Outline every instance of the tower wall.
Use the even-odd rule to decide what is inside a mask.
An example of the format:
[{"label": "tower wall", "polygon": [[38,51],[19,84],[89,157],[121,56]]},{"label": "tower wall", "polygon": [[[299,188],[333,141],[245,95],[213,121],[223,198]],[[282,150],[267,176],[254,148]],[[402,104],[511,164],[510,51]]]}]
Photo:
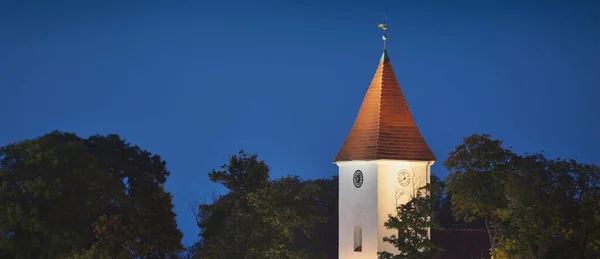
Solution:
[{"label": "tower wall", "polygon": [[[378,181],[377,166],[376,162],[364,162],[360,163],[349,162],[337,163],[339,164],[339,230],[338,234],[339,250],[339,258],[358,259],[376,259],[378,246],[377,240],[378,234],[378,230],[377,226],[378,222],[377,214],[378,210],[377,185]],[[354,230],[356,226],[360,226],[362,234],[362,252],[354,252]],[[360,170],[364,178],[361,188],[356,188],[353,183],[353,176],[356,170]]]},{"label": "tower wall", "polygon": [[[389,230],[385,228],[384,223],[389,219],[388,215],[397,215],[397,206],[407,203],[415,195],[417,190],[430,182],[430,167],[433,162],[413,161],[378,161],[377,165],[378,177],[378,220],[377,224],[378,228],[378,251],[387,251],[395,254],[399,251],[392,244],[383,241],[383,236],[389,236],[398,233],[393,230]],[[411,179],[406,187],[401,185],[398,178],[401,171],[407,172]]]},{"label": "tower wall", "polygon": [[[386,229],[384,225],[390,214],[395,215],[397,206],[408,202],[417,189],[430,182],[430,167],[434,162],[411,161],[377,160],[378,161],[360,161],[338,162],[339,172],[339,258],[350,259],[377,259],[377,252],[386,251],[394,253],[399,252],[394,246],[383,241],[383,237],[395,234],[393,230]],[[354,252],[355,240],[355,226],[361,226],[362,251]],[[354,187],[353,176],[356,170],[360,170],[363,174],[364,179],[361,188]],[[411,178],[407,186],[402,186],[398,179],[399,171],[407,171]]]}]

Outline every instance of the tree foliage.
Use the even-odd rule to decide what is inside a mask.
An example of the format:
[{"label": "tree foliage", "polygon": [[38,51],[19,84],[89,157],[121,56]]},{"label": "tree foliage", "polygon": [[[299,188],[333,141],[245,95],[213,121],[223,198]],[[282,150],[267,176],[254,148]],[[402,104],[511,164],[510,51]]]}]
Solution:
[{"label": "tree foliage", "polygon": [[116,135],[98,136],[82,139],[71,133],[52,132],[36,139],[23,141],[0,148],[0,258],[55,258],[60,257],[87,258],[166,258],[179,251],[182,234],[176,227],[171,195],[164,190],[163,186],[169,173],[160,157],[126,143]]},{"label": "tree foliage", "polygon": [[447,181],[447,192],[452,198],[452,211],[456,217],[470,221],[483,218],[486,224],[492,249],[492,258],[600,258],[600,170],[598,166],[580,164],[573,160],[547,159],[541,154],[531,154],[519,155],[501,146],[501,141],[491,139],[489,135],[471,135],[451,153],[445,164],[450,171]]},{"label": "tree foliage", "polygon": [[[506,190],[507,207],[504,215],[509,229],[501,236],[508,241],[507,245],[499,248],[514,258],[600,258],[600,250],[598,246],[600,239],[600,172],[599,167],[580,164],[573,160],[550,160],[539,154],[516,156],[509,172],[503,179],[503,183]],[[527,240],[527,242],[516,242],[519,240]]]},{"label": "tree foliage", "polygon": [[418,189],[408,203],[398,206],[396,215],[388,215],[388,220],[383,225],[388,229],[393,229],[397,231],[398,235],[392,235],[383,238],[383,241],[393,244],[400,252],[396,255],[389,252],[379,252],[378,254],[380,259],[425,259],[436,258],[443,250],[435,245],[430,238],[429,232],[431,228],[438,227],[435,220],[436,217],[435,208],[440,205],[442,185],[438,178],[433,175],[432,183]]},{"label": "tree foliage", "polygon": [[310,230],[311,236],[296,234],[298,247],[305,250],[310,257],[315,259],[322,258],[338,258],[338,222],[339,218],[338,213],[338,197],[339,179],[337,175],[331,178],[306,181],[304,182],[316,185],[319,189],[318,196],[316,203],[316,211],[318,216],[326,220],[316,223]]},{"label": "tree foliage", "polygon": [[249,155],[242,151],[231,157],[229,163],[222,166],[220,170],[213,170],[209,175],[210,179],[225,186],[229,193],[215,198],[212,204],[205,203],[200,205],[198,214],[201,242],[198,246],[197,257],[202,258],[303,258],[307,257],[316,258],[311,255],[309,249],[304,248],[298,242],[298,236],[306,236],[310,237],[312,228],[317,224],[326,220],[317,214],[315,205],[319,197],[320,187],[312,182],[303,182],[297,177],[289,176],[274,180],[269,180],[269,168],[264,161],[258,160],[257,154]]},{"label": "tree foliage", "polygon": [[503,230],[504,225],[502,213],[506,206],[505,190],[499,179],[512,159],[512,152],[502,147],[502,142],[498,140],[492,140],[489,135],[472,135],[464,139],[463,143],[458,146],[449,155],[444,164],[449,171],[446,181],[446,192],[452,196],[451,202],[454,215],[468,223],[483,217],[485,223],[493,254],[500,240],[498,236]]}]

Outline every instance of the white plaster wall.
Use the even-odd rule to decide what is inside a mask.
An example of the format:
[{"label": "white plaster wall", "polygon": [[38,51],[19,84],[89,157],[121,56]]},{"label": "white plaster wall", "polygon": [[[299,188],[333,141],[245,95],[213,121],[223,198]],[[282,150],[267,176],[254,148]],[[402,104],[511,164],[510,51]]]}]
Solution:
[{"label": "white plaster wall", "polygon": [[[355,163],[349,162],[338,163],[339,171],[339,258],[350,259],[376,259],[378,246],[377,241],[378,234],[377,229],[377,175],[377,164],[374,162]],[[362,228],[362,252],[354,252],[354,227],[358,225]],[[353,175],[356,170],[361,170],[364,178],[361,188],[356,188],[353,183]]]},{"label": "white plaster wall", "polygon": [[[396,214],[396,207],[409,201],[419,187],[425,186],[430,180],[430,168],[433,162],[409,161],[377,160],[379,161],[360,161],[338,162],[339,170],[339,258],[350,259],[376,259],[378,251],[386,251],[394,253],[399,252],[392,244],[382,242],[384,237],[395,233],[385,228],[384,224],[388,219],[388,214]],[[362,252],[354,252],[354,229],[357,225],[362,227],[362,240],[363,248]],[[402,187],[398,181],[398,174],[399,170],[408,170],[412,178],[408,186]],[[362,170],[364,178],[361,188],[356,188],[353,183],[353,175],[356,170]]]},{"label": "white plaster wall", "polygon": [[[424,186],[430,181],[429,175],[431,162],[413,161],[377,161],[378,182],[378,251],[386,251],[397,254],[398,250],[391,244],[383,241],[383,236],[389,236],[393,234],[398,234],[393,230],[389,230],[385,228],[384,224],[388,219],[390,214],[394,216],[397,214],[397,206],[407,203],[416,193],[417,189]],[[398,180],[398,173],[403,170],[408,171],[411,178],[410,183],[406,186],[401,186]]]}]

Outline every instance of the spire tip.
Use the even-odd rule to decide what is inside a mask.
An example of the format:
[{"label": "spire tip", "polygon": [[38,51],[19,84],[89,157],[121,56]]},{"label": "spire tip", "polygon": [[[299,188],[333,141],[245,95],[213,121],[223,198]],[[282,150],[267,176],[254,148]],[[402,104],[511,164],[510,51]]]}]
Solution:
[{"label": "spire tip", "polygon": [[[384,50],[385,52],[386,46],[387,36],[386,32],[388,28],[386,22],[387,18],[385,14],[384,15],[382,19],[382,24],[381,22],[378,26],[378,28],[382,29],[383,33],[382,37]],[[382,58],[383,60],[383,57]]]}]

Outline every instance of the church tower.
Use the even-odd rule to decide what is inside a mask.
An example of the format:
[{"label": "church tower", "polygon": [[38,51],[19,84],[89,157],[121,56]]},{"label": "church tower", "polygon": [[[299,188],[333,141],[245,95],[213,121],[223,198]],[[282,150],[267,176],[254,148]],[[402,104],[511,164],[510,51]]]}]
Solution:
[{"label": "church tower", "polygon": [[339,168],[339,258],[350,259],[377,259],[377,252],[388,251],[396,254],[398,250],[391,244],[383,241],[383,237],[398,234],[384,227],[389,214],[396,215],[396,206],[408,202],[417,190],[430,182],[430,167],[435,162],[435,158],[418,129],[411,114],[392,67],[385,45],[387,38],[385,32],[387,28],[384,23],[378,26],[383,29],[384,50],[374,76],[364,98],[353,125],[334,161]]}]

